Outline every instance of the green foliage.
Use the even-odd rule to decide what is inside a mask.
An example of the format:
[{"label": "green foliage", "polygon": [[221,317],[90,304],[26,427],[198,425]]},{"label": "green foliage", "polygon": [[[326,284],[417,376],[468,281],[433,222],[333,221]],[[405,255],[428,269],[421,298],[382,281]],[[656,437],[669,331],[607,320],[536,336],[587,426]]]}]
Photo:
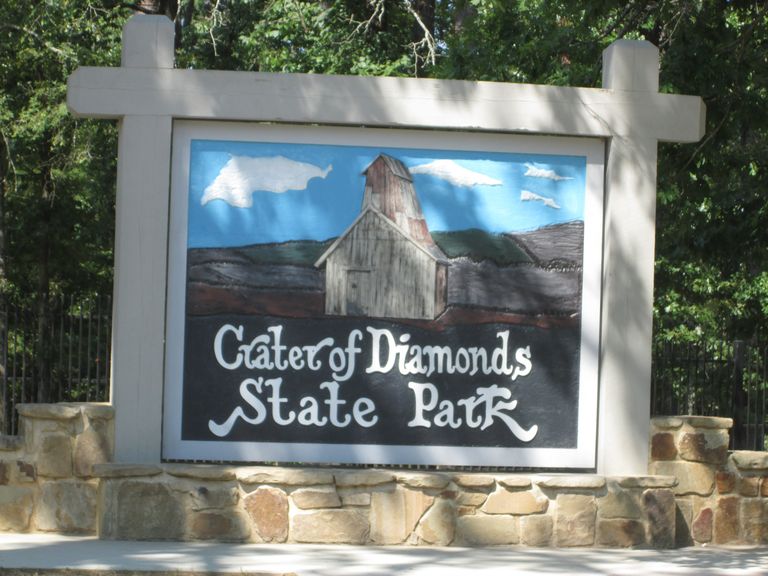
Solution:
[{"label": "green foliage", "polygon": [[3,178],[6,281],[6,290],[18,301],[49,292],[89,293],[108,290],[111,283],[111,239],[113,234],[114,176],[116,141],[113,127],[103,122],[77,120],[68,114],[66,107],[66,78],[79,65],[115,65],[119,63],[119,35],[121,21],[110,8],[100,3],[67,1],[55,2],[8,2],[3,2],[3,21],[0,25],[0,84],[3,88],[0,103],[0,148]]},{"label": "green foliage", "polygon": [[[158,3],[160,12],[176,16],[178,68],[409,76],[599,87],[602,51],[617,38],[647,39],[661,48],[661,91],[701,95],[707,104],[707,134],[701,143],[690,145],[660,144],[655,321],[659,339],[677,341],[702,337],[750,338],[768,323],[768,216],[765,195],[768,154],[768,24],[764,3],[687,0],[630,2],[555,0],[237,0],[214,2],[188,0]],[[4,191],[8,289],[24,296],[41,290],[87,292],[107,290],[110,283],[115,144],[115,128],[102,121],[81,121],[68,116],[64,105],[66,77],[79,65],[118,65],[120,27],[131,14],[129,4],[106,0],[42,2],[1,1],[3,20],[0,24],[0,172]]]}]

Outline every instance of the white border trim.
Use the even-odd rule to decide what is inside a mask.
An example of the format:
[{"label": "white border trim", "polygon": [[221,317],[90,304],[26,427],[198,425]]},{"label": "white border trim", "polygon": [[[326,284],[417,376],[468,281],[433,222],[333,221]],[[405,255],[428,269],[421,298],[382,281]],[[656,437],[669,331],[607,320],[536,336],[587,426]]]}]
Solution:
[{"label": "white border trim", "polygon": [[[162,455],[164,459],[213,460],[251,462],[263,461],[394,464],[418,463],[444,465],[500,465],[557,469],[571,468],[592,469],[596,468],[596,456],[603,229],[603,201],[605,146],[601,139],[549,137],[545,136],[411,130],[192,121],[174,121],[169,238],[166,350]],[[185,316],[188,195],[190,142],[197,139],[364,146],[396,147],[583,156],[587,158],[584,239],[578,437],[576,449],[455,447],[451,446],[411,446],[187,441],[181,440],[181,426]]]}]

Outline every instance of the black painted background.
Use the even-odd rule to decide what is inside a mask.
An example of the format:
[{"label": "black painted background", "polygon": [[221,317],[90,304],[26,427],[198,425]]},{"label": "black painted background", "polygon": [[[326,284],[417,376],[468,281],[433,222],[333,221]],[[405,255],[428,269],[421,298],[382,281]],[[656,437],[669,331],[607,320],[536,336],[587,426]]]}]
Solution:
[{"label": "black painted background", "polygon": [[[364,444],[575,448],[577,440],[579,352],[580,329],[577,322],[567,327],[539,328],[527,326],[492,324],[448,327],[439,332],[372,319],[294,319],[228,315],[203,317],[187,316],[183,404],[182,439],[187,440]],[[220,327],[226,323],[245,326],[245,342],[265,332],[269,326],[283,325],[282,345],[313,345],[326,337],[333,337],[337,345],[346,346],[348,334],[357,327],[364,335],[355,373],[351,379],[340,384],[340,397],[348,402],[345,406],[350,412],[355,399],[365,396],[374,401],[380,421],[369,429],[351,423],[347,428],[303,426],[295,422],[288,426],[277,426],[269,415],[261,425],[254,426],[240,420],[227,437],[219,438],[208,430],[209,419],[222,424],[238,405],[251,417],[254,410],[239,396],[240,382],[247,378],[283,377],[282,395],[290,399],[283,407],[283,415],[290,409],[299,412],[299,400],[306,395],[314,396],[322,407],[328,393],[318,387],[332,378],[326,364],[327,350],[318,356],[326,367],[318,372],[307,370],[286,373],[255,371],[246,368],[230,371],[219,366],[214,355],[214,338]],[[508,357],[512,360],[518,347],[530,346],[533,368],[530,374],[513,381],[505,376],[479,374],[472,376],[458,374],[402,375],[395,369],[387,374],[364,374],[370,362],[369,336],[365,326],[390,329],[396,337],[403,332],[411,333],[411,344],[457,347],[485,347],[490,353],[501,342],[495,335],[504,329],[510,332]],[[449,427],[409,428],[406,424],[414,417],[414,393],[408,386],[409,381],[433,383],[442,397],[455,401],[474,394],[477,387],[495,384],[508,387],[518,404],[514,411],[505,411],[525,429],[538,424],[537,436],[527,444],[518,440],[500,419],[484,431],[463,425],[455,430]],[[457,415],[464,419],[463,408],[457,405]],[[225,342],[235,344],[235,338],[229,334]],[[263,395],[262,399],[267,409],[272,408]]]}]

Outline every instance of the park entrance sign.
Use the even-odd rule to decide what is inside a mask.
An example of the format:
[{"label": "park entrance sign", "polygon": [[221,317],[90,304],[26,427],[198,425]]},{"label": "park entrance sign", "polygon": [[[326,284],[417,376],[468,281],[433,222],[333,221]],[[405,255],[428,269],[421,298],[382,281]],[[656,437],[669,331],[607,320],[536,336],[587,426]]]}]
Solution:
[{"label": "park entrance sign", "polygon": [[600,289],[583,291],[583,284],[599,287],[601,267],[603,146],[600,140],[402,130],[198,122],[176,122],[173,140],[170,270],[163,455],[169,458],[395,464],[490,465],[593,467],[595,456],[598,358],[591,342],[598,341]]},{"label": "park entrance sign", "polygon": [[647,42],[618,41],[605,51],[603,90],[446,81],[174,70],[172,26],[164,17],[135,16],[125,27],[123,65],[117,69],[80,68],[69,80],[68,104],[75,115],[120,118],[112,400],[116,409],[116,461],[204,460],[398,464],[476,465],[593,470],[603,474],[644,474],[647,456],[656,156],[657,141],[695,141],[701,137],[704,108],[699,98],[658,93],[658,51]]}]

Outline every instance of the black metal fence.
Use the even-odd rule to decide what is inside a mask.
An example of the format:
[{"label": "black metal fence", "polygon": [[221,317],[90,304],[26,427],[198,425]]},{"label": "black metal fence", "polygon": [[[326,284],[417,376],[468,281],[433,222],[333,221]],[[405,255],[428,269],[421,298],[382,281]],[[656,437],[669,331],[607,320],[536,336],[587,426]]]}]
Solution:
[{"label": "black metal fence", "polygon": [[50,300],[45,307],[34,309],[6,303],[0,311],[3,328],[0,346],[2,362],[1,381],[0,433],[15,434],[18,428],[16,404],[28,402],[107,401],[109,393],[111,326],[112,311],[110,298],[104,297],[79,302],[71,297],[59,297]]},{"label": "black metal fence", "polygon": [[[109,394],[111,323],[111,299],[106,297],[82,301],[69,297],[60,297],[50,301],[45,308],[35,310],[7,304],[0,308],[0,374],[1,380],[0,433],[14,434],[18,426],[16,405],[23,402],[107,401]],[[657,343],[653,349],[652,392],[652,415],[705,415],[730,417],[735,420],[731,439],[733,449],[766,450],[768,415],[768,343],[736,341],[732,343]]]},{"label": "black metal fence", "polygon": [[734,424],[731,436],[732,449],[766,450],[766,430],[768,422],[768,344],[764,342],[747,342],[738,340],[733,342],[703,343],[658,343],[654,346],[652,378],[652,415],[699,415],[733,417]]}]

